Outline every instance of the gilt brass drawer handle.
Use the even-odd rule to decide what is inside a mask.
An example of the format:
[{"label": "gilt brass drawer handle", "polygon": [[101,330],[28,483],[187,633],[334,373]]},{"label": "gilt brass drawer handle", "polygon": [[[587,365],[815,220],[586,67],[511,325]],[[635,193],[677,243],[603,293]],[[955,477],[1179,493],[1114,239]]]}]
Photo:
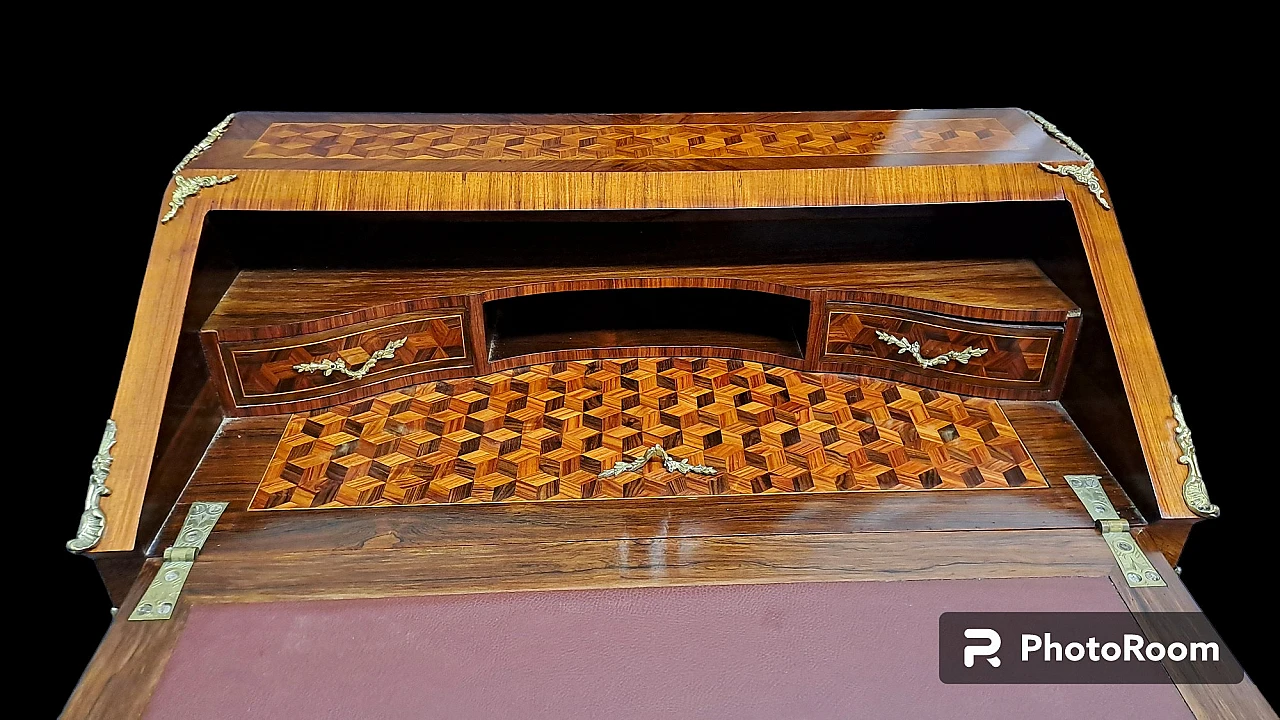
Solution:
[{"label": "gilt brass drawer handle", "polygon": [[945,364],[953,360],[966,365],[971,358],[981,356],[987,353],[988,349],[968,347],[961,351],[949,351],[942,355],[931,358],[926,358],[921,355],[919,343],[908,342],[905,338],[900,338],[876,329],[876,334],[879,339],[900,348],[899,353],[910,353],[922,368],[929,368]]},{"label": "gilt brass drawer handle", "polygon": [[605,479],[618,476],[626,472],[641,472],[650,459],[661,459],[665,470],[671,473],[678,472],[685,475],[692,473],[704,475],[716,475],[716,469],[709,466],[694,465],[685,460],[678,459],[672,456],[658,443],[646,450],[644,454],[629,462],[619,461],[611,468],[598,473],[599,478]]},{"label": "gilt brass drawer handle", "polygon": [[390,341],[384,348],[373,353],[358,369],[352,370],[346,365],[344,360],[340,358],[336,360],[325,359],[321,361],[304,363],[294,366],[295,371],[302,373],[321,371],[324,376],[330,376],[335,370],[354,379],[361,379],[374,368],[378,361],[393,357],[396,351],[407,342],[407,336],[398,340]]}]

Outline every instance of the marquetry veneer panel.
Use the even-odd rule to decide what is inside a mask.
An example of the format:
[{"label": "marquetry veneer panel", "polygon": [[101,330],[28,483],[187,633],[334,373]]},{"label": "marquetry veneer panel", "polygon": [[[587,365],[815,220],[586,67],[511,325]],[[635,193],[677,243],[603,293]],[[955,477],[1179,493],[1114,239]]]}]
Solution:
[{"label": "marquetry veneer panel", "polygon": [[698,124],[468,124],[296,122],[271,124],[244,156],[250,159],[378,159],[595,160],[682,158],[790,157],[912,153],[996,151],[1021,148],[1013,133],[994,117],[940,119],[825,122],[762,122]]},{"label": "marquetry veneer panel", "polygon": [[[474,363],[468,356],[464,329],[466,318],[464,312],[445,310],[429,311],[425,317],[405,317],[375,321],[365,328],[341,327],[324,332],[248,341],[221,341],[215,335],[208,340],[211,350],[216,349],[212,364],[224,366],[231,402],[236,407],[279,406],[319,399],[423,371],[467,367]],[[298,365],[340,360],[350,369],[358,369],[390,343],[401,342],[390,357],[379,358],[362,377],[354,378],[339,371],[298,371]]]},{"label": "marquetry veneer panel", "polygon": [[[976,394],[988,392],[985,388],[1007,388],[1020,391],[1027,397],[1052,397],[1067,367],[1059,367],[1065,345],[1072,341],[1080,318],[1069,318],[1067,322],[1017,325],[983,323],[892,307],[849,303],[828,304],[827,328],[821,360],[823,369],[848,370],[874,375],[888,374],[934,387]],[[919,346],[920,357],[928,359],[970,349],[983,351],[964,362],[954,360],[924,368],[913,355],[878,335],[878,331]]]},{"label": "marquetry veneer panel", "polygon": [[[251,510],[430,504],[881,490],[1043,487],[1047,484],[996,400],[971,398],[870,378],[808,373],[733,359],[654,358],[566,362],[534,366],[485,376],[425,384],[291,418],[251,504]],[[636,457],[657,443],[677,457],[718,469],[715,475],[667,473],[655,459],[642,471],[603,480],[596,476],[619,461]]]}]

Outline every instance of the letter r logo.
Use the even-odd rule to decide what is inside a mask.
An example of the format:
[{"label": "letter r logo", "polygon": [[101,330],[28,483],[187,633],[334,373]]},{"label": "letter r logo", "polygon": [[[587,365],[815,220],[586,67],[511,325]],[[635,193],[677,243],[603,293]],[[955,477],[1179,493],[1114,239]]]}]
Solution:
[{"label": "letter r logo", "polygon": [[975,656],[984,656],[992,667],[1000,667],[1000,659],[994,656],[1001,646],[1001,638],[998,632],[992,629],[982,628],[972,628],[964,630],[965,638],[987,640],[987,645],[966,645],[964,652],[964,667],[974,667]]}]

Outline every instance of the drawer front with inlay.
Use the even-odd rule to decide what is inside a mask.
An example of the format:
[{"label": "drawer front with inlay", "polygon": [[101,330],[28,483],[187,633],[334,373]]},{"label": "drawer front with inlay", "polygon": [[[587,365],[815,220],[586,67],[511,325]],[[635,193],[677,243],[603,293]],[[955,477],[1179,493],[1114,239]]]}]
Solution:
[{"label": "drawer front with inlay", "polygon": [[945,390],[982,396],[1018,399],[1047,399],[1057,396],[1069,362],[1069,345],[1073,343],[1080,317],[1066,317],[1062,323],[1028,324],[1006,324],[979,322],[885,306],[833,303],[827,306],[826,330],[820,362],[821,368],[902,380]]},{"label": "drawer front with inlay", "polygon": [[225,374],[224,393],[234,408],[244,414],[276,413],[324,406],[427,380],[457,375],[448,370],[470,371],[474,367],[465,332],[467,312],[459,307],[398,315],[321,332],[261,340],[233,341],[220,340],[215,333],[206,333],[206,350],[212,365],[219,365]]}]

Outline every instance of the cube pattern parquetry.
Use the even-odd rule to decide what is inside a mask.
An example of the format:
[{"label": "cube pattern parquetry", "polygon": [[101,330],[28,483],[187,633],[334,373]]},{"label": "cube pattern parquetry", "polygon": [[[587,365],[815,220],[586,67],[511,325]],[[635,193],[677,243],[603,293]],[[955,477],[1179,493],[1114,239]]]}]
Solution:
[{"label": "cube pattern parquetry", "polygon": [[[852,491],[1043,487],[1047,483],[997,402],[868,378],[802,372],[750,362],[699,358],[647,358],[553,363],[470,378],[429,383],[291,417],[252,503],[251,510],[431,504]],[[712,476],[666,472],[656,459],[641,472],[601,480],[597,475],[617,462],[636,458],[657,443],[675,457],[718,469]]]},{"label": "cube pattern parquetry", "polygon": [[1024,382],[1042,381],[1052,339],[1046,336],[980,333],[916,322],[905,318],[847,311],[831,311],[829,315],[828,331],[825,351],[830,356],[871,357],[904,364],[913,369],[918,366],[911,356],[902,352],[900,347],[889,343],[878,337],[876,331],[883,331],[919,345],[924,357],[933,357],[968,348],[982,349],[987,352],[964,363],[952,362],[931,371],[994,379]]},{"label": "cube pattern parquetry", "polygon": [[995,118],[957,118],[883,121],[789,122],[665,125],[661,124],[559,125],[293,122],[271,124],[244,157],[251,159],[305,158],[386,160],[401,159],[569,160],[629,160],[655,158],[793,157],[906,153],[1000,151],[1020,148],[1014,135]]},{"label": "cube pattern parquetry", "polygon": [[350,381],[347,376],[339,372],[327,374],[317,371],[301,372],[296,369],[299,364],[341,359],[349,368],[358,368],[376,351],[385,347],[389,341],[404,338],[404,342],[391,357],[378,362],[375,367],[381,372],[403,366],[466,358],[463,315],[457,314],[405,322],[323,340],[288,338],[279,341],[280,346],[245,350],[233,350],[235,372],[245,397],[270,396]]}]

